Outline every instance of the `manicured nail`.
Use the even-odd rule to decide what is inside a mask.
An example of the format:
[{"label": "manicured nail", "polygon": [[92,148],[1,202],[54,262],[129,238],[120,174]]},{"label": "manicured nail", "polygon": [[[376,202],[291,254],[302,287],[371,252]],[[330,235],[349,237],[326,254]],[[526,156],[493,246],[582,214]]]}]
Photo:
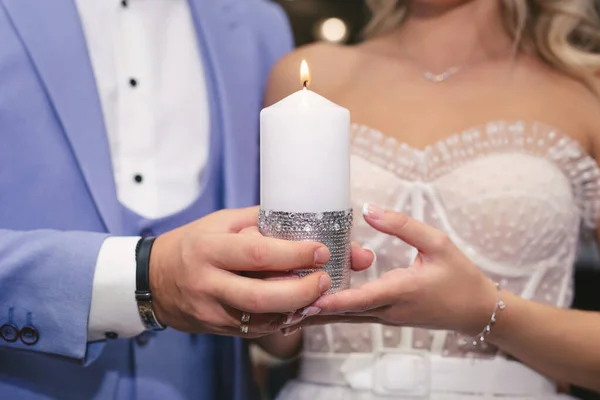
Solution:
[{"label": "manicured nail", "polygon": [[300,326],[295,326],[297,327],[292,327],[283,329],[282,332],[284,336],[290,336],[298,332],[299,331],[301,331],[302,327]]},{"label": "manicured nail", "polygon": [[308,317],[313,316],[318,314],[322,311],[320,308],[312,306],[311,306],[304,308],[304,310],[300,313],[306,317]]},{"label": "manicured nail", "polygon": [[294,325],[298,323],[306,317],[302,314],[299,314],[295,312],[293,313],[288,315],[286,320],[284,323],[284,325]]},{"label": "manicured nail", "polygon": [[320,293],[323,293],[327,291],[331,285],[331,279],[328,274],[323,274],[319,279],[319,285]]},{"label": "manicured nail", "polygon": [[377,254],[376,253],[373,249],[365,247],[362,249],[369,251],[373,256],[373,260],[371,264],[372,265],[376,262],[377,258]]},{"label": "manicured nail", "polygon": [[374,221],[376,221],[380,219],[383,215],[384,214],[384,210],[378,206],[373,204],[367,203],[366,202],[363,206],[362,210],[362,214],[366,217]]},{"label": "manicured nail", "polygon": [[293,320],[294,314],[295,316],[295,311],[287,315],[287,318],[284,323],[286,325],[290,325]]},{"label": "manicured nail", "polygon": [[330,255],[329,251],[327,247],[320,247],[315,251],[314,256],[314,261],[316,265],[325,265],[329,261]]}]

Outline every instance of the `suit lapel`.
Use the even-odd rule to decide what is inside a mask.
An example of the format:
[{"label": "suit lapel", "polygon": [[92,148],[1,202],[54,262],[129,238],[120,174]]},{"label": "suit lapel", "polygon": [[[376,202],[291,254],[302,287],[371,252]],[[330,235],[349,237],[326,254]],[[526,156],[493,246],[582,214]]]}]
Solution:
[{"label": "suit lapel", "polygon": [[[256,92],[257,67],[253,64],[259,55],[255,44],[245,30],[242,20],[245,11],[243,2],[204,0],[189,0],[190,8],[197,29],[203,61],[207,67],[207,80],[213,88],[213,97],[210,102],[211,106],[216,109],[212,113],[218,120],[212,125],[222,142],[224,173],[225,207],[237,207],[251,205],[246,203],[255,201],[252,194],[257,189],[258,145],[257,136],[252,134],[259,126],[240,126],[248,119],[241,114],[245,112],[256,113],[254,117],[258,118],[258,110],[247,101],[253,96],[261,94]],[[240,68],[241,63],[247,68]]]},{"label": "suit lapel", "polygon": [[74,0],[0,0],[31,57],[72,148],[91,194],[108,232],[118,233],[122,230],[120,216],[103,116],[84,36]]}]

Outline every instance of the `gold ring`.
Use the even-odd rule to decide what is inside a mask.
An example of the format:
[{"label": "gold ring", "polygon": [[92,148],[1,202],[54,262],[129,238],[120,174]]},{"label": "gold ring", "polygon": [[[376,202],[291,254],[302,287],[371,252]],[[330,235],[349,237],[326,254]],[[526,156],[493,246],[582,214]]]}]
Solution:
[{"label": "gold ring", "polygon": [[248,333],[250,317],[250,314],[245,312],[242,312],[241,319],[240,328],[240,332],[246,334]]}]

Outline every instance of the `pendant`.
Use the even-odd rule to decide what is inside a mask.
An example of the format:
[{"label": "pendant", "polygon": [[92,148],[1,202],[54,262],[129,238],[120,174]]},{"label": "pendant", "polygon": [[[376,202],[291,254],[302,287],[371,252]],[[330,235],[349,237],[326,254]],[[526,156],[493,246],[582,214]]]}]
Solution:
[{"label": "pendant", "polygon": [[424,71],[424,77],[428,80],[436,83],[444,81],[456,73],[461,69],[456,67],[443,72],[439,74],[435,74],[429,71]]}]

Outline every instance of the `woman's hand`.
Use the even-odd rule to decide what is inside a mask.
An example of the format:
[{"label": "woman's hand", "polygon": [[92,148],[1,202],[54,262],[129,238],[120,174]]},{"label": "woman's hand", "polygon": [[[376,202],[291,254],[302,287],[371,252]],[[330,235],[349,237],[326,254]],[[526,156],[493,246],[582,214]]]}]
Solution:
[{"label": "woman's hand", "polygon": [[391,325],[400,325],[450,330],[473,336],[477,335],[488,323],[498,298],[497,287],[454,245],[446,234],[411,218],[404,214],[384,210],[374,205],[365,205],[363,212],[365,220],[374,228],[382,232],[396,236],[419,251],[415,261],[411,267],[393,270],[381,276],[378,280],[369,282],[357,288],[346,290],[336,294],[323,296],[312,305],[321,311],[318,316],[303,321],[303,325],[321,324],[331,322],[375,322]]},{"label": "woman's hand", "polygon": [[[386,211],[370,204],[364,211],[366,221],[377,230],[396,236],[419,250],[414,264],[408,268],[392,270],[375,281],[332,295],[321,296],[309,309],[317,309],[321,312],[304,320],[298,325],[284,329],[284,333],[290,334],[301,326],[342,322],[367,322],[451,330],[471,336],[477,336],[488,323],[498,299],[498,290],[451,241],[444,233],[418,222],[403,214]],[[600,391],[600,345],[596,342],[580,338],[600,338],[600,313],[561,309],[528,300],[510,293],[503,293],[506,309],[499,314],[498,322],[486,341],[551,379]]]}]

